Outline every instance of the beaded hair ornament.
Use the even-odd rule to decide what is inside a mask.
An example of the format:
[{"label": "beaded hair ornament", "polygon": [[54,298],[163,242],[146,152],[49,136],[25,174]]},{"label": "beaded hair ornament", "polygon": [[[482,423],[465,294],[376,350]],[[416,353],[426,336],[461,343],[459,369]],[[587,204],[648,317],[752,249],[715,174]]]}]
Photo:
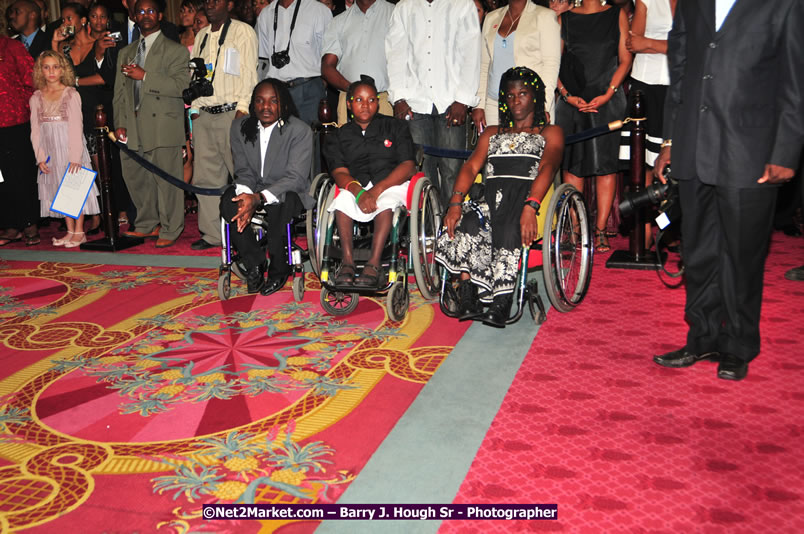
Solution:
[{"label": "beaded hair ornament", "polygon": [[534,126],[544,126],[547,122],[546,115],[544,110],[545,94],[545,90],[543,82],[536,72],[526,67],[513,67],[505,72],[501,78],[499,90],[498,108],[499,112],[499,124],[507,128],[514,128],[514,123],[507,102],[507,89],[512,82],[520,81],[532,91],[534,98],[533,102],[535,106],[534,111]]}]

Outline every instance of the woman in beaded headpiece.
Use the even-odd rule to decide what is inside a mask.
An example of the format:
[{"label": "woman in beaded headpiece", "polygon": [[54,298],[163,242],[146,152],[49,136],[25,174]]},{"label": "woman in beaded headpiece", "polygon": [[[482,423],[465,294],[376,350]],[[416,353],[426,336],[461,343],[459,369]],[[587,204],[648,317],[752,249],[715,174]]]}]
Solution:
[{"label": "woman in beaded headpiece", "polygon": [[[541,202],[549,188],[562,157],[565,138],[561,129],[548,124],[545,112],[544,83],[534,71],[524,66],[508,69],[501,77],[499,96],[499,126],[489,126],[479,138],[475,150],[463,166],[456,181],[444,222],[448,231],[441,235],[437,243],[436,260],[459,279],[458,286],[461,319],[478,319],[491,326],[504,327],[511,308],[521,246],[533,243],[538,233],[537,217]],[[484,163],[486,167],[485,198],[463,202],[467,193]],[[490,304],[488,310],[483,310],[483,304]]]}]

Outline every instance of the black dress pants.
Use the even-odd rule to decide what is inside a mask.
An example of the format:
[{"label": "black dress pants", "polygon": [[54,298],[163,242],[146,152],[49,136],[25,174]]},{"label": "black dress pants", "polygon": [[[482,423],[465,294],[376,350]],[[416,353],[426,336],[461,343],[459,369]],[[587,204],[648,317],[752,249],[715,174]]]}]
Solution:
[{"label": "black dress pants", "polygon": [[703,184],[697,177],[679,182],[680,201],[682,210],[682,249],[686,272],[686,320],[689,326],[686,348],[695,353],[715,351],[729,353],[747,362],[758,356],[760,348],[759,326],[764,270],[778,188],[772,186],[757,188],[735,188]]},{"label": "black dress pants", "polygon": [[[267,224],[266,240],[270,264],[268,270],[269,278],[279,278],[290,274],[287,252],[287,224],[304,209],[297,193],[288,192],[284,202],[266,206],[264,219]],[[247,225],[242,233],[237,232],[236,224],[231,224],[232,218],[236,215],[238,204],[231,201],[236,195],[235,186],[231,184],[221,196],[220,207],[220,213],[229,225],[229,234],[232,245],[240,256],[246,268],[251,268],[261,265],[265,260],[265,255],[258,243],[257,238],[251,226]]]}]

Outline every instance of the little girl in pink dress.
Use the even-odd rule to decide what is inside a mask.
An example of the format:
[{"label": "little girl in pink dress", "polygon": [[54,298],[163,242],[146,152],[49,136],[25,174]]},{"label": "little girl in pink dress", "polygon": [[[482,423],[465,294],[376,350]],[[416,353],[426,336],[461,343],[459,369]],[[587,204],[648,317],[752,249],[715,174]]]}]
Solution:
[{"label": "little girl in pink dress", "polygon": [[[49,50],[41,53],[34,66],[34,85],[37,89],[30,99],[31,119],[31,139],[39,168],[38,183],[41,216],[61,218],[61,214],[49,210],[58,189],[62,177],[69,168],[67,179],[82,167],[91,168],[91,161],[85,144],[80,97],[74,87],[74,74],[71,66],[62,54]],[[66,216],[67,234],[60,238],[53,238],[54,245],[72,248],[86,242],[83,226],[84,214],[98,214],[100,210],[97,198],[98,191],[94,183],[78,220]]]}]

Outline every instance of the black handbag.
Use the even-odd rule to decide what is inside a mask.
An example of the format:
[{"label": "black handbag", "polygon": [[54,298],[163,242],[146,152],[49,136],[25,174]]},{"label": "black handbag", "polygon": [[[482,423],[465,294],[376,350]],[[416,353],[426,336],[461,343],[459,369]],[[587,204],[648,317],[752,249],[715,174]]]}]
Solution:
[{"label": "black handbag", "polygon": [[586,86],[586,82],[583,64],[577,56],[568,49],[567,40],[569,34],[568,29],[568,17],[564,17],[563,23],[565,32],[564,47],[563,52],[561,57],[559,77],[563,85],[571,95],[580,95]]}]

